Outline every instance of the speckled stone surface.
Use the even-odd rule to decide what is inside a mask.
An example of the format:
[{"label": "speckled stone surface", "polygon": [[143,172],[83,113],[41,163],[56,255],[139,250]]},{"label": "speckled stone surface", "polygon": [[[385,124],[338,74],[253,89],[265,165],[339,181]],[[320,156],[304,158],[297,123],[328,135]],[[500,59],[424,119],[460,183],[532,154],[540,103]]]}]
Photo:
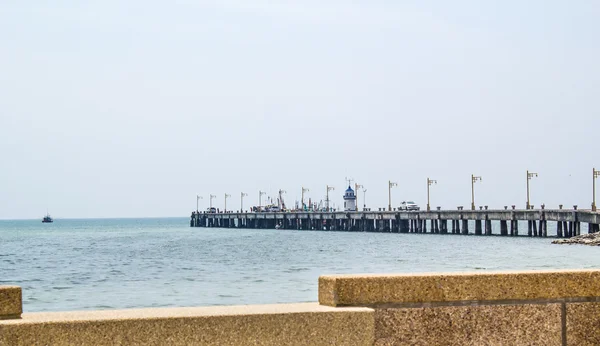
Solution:
[{"label": "speckled stone surface", "polygon": [[566,305],[567,327],[567,345],[593,345],[595,346],[600,345],[600,303],[570,303]]},{"label": "speckled stone surface", "polygon": [[454,306],[426,308],[377,309],[375,313],[375,345],[527,345],[536,345],[553,346],[562,344],[561,321],[561,304],[549,304],[547,305],[499,305],[477,306]]},{"label": "speckled stone surface", "polygon": [[472,301],[555,299],[569,297],[600,297],[600,270],[568,270],[562,271],[493,272],[485,273],[441,273],[419,274],[377,275],[341,275],[323,276],[319,278],[319,302],[324,305],[333,306],[355,306],[390,303],[406,303]]},{"label": "speckled stone surface", "polygon": [[22,292],[20,287],[16,286],[0,286],[0,319],[19,318],[22,312]]},{"label": "speckled stone surface", "polygon": [[0,321],[0,345],[266,345],[372,345],[374,341],[374,310],[367,308],[331,308],[312,303],[292,304],[188,308],[149,309],[106,311],[43,313],[24,313],[22,320],[10,320]]}]

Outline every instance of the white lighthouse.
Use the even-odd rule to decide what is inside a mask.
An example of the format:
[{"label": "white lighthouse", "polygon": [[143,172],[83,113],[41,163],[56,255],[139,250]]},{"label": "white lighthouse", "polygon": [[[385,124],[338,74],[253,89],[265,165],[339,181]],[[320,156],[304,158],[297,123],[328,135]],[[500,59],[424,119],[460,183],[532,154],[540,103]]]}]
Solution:
[{"label": "white lighthouse", "polygon": [[356,211],[356,196],[354,190],[349,186],[344,195],[344,211]]}]

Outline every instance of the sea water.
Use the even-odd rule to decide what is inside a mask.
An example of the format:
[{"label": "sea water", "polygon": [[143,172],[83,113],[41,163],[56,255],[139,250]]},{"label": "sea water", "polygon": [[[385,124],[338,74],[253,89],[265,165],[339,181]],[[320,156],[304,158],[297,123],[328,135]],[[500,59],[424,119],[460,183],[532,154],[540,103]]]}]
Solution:
[{"label": "sea water", "polygon": [[40,220],[22,221],[0,221],[0,285],[17,285],[23,288],[23,303],[25,312],[182,306],[234,305],[317,301],[318,277],[323,274],[437,272],[593,268],[600,267],[600,248],[575,245],[551,245],[551,238],[345,232],[200,228],[189,228],[189,218],[157,218],[153,219],[111,219],[57,220],[51,224],[42,224]]}]

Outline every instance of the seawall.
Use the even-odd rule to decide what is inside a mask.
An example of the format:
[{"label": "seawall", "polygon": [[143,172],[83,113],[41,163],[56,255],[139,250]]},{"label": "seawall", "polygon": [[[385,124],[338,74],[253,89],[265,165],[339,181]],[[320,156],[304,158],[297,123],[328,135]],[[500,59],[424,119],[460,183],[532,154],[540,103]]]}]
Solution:
[{"label": "seawall", "polygon": [[319,303],[148,309],[42,313],[22,313],[22,289],[14,286],[0,286],[0,345],[533,345],[600,345],[600,331],[597,327],[600,315],[600,270],[568,270],[562,271],[357,275],[328,275],[319,277]]}]

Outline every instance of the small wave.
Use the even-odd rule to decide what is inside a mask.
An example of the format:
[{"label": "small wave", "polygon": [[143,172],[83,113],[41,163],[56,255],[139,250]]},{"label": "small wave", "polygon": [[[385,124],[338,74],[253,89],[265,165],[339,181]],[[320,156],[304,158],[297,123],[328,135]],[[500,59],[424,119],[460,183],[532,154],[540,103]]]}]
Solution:
[{"label": "small wave", "polygon": [[68,286],[53,286],[52,289],[59,290],[64,290],[71,289],[74,287]]},{"label": "small wave", "polygon": [[311,270],[308,268],[291,268],[283,271],[286,273],[290,273],[301,272]]}]

